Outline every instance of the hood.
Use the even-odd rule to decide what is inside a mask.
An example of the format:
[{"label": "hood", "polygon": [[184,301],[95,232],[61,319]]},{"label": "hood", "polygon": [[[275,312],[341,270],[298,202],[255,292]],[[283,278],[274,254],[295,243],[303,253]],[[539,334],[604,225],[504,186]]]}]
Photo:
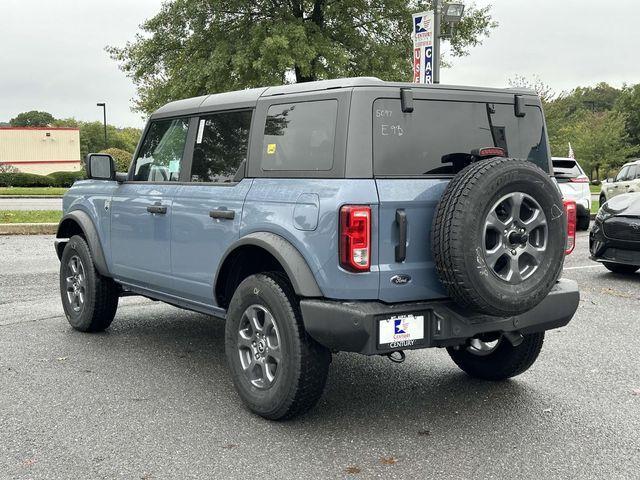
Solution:
[{"label": "hood", "polygon": [[609,215],[630,216],[636,216],[640,217],[640,192],[633,193],[623,194],[616,196],[604,204],[602,209]]}]

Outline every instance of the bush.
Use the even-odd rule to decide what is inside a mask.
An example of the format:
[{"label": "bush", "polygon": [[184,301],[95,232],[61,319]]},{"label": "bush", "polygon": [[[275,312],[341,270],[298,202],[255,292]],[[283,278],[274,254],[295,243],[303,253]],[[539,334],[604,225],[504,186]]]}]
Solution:
[{"label": "bush", "polygon": [[132,154],[124,150],[116,148],[109,148],[98,153],[110,154],[114,159],[117,172],[128,172],[132,159]]},{"label": "bush", "polygon": [[14,173],[0,173],[0,187],[59,187],[68,188],[76,181],[84,178],[84,171],[76,172],[55,172],[46,176],[20,172]]},{"label": "bush", "polygon": [[0,173],[0,186],[7,187],[44,187],[51,186],[53,179],[49,178],[46,176],[17,172],[19,173]]},{"label": "bush", "polygon": [[52,179],[49,186],[58,187],[62,187],[67,188],[72,186],[75,181],[85,178],[84,171],[76,171],[72,172],[66,171],[61,171],[59,172],[54,172],[46,176]]}]

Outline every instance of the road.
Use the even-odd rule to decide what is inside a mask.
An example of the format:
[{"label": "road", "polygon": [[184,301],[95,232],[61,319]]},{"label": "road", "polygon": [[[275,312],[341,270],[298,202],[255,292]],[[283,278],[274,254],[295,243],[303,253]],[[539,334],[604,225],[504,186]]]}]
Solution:
[{"label": "road", "polygon": [[548,333],[541,356],[533,368],[516,379],[498,384],[471,380],[457,369],[443,350],[409,351],[405,364],[397,365],[382,357],[368,358],[350,354],[335,354],[324,396],[314,410],[300,419],[276,424],[252,415],[240,405],[226,369],[223,351],[223,322],[132,296],[123,300],[113,325],[105,334],[84,334],[73,331],[63,318],[57,291],[57,262],[50,237],[0,237],[0,478],[66,479],[73,478],[181,479],[190,478],[385,478],[566,478],[621,479],[638,478],[640,459],[640,273],[630,278],[614,275],[587,259],[586,234],[580,233],[577,250],[566,262],[565,276],[578,280],[582,290],[580,310],[567,327]]},{"label": "road", "polygon": [[6,198],[0,195],[0,210],[62,210],[62,198],[22,198],[18,197]]}]

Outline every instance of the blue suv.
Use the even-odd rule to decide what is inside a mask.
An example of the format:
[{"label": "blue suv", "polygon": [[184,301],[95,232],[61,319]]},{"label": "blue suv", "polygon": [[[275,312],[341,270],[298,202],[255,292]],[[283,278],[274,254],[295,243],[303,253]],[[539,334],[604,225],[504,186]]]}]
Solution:
[{"label": "blue suv", "polygon": [[564,204],[552,174],[548,141],[540,101],[533,91],[389,83],[373,78],[353,78],[246,90],[175,101],[157,110],[149,120],[128,173],[115,173],[113,158],[103,154],[87,155],[87,180],[76,182],[64,197],[64,215],[57,231],[56,250],[61,261],[60,284],[62,301],[69,323],[77,330],[92,332],[107,329],[114,318],[120,296],[140,295],[226,320],[225,353],[238,394],[251,410],[268,419],[287,419],[310,409],[322,394],[333,352],[346,351],[403,361],[406,349],[445,347],[455,363],[472,377],[498,381],[523,373],[538,357],[546,330],[567,325],[577,308],[579,297],[576,282],[560,279],[565,252],[575,242],[575,204]]}]

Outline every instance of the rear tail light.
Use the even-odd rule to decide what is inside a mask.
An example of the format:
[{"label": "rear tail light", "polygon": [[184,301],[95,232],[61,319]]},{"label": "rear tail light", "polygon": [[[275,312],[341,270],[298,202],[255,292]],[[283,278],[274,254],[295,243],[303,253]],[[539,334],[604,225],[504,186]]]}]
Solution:
[{"label": "rear tail light", "polygon": [[570,182],[575,183],[587,183],[589,182],[589,178],[586,176],[578,176],[580,177],[576,177],[570,178]]},{"label": "rear tail light", "polygon": [[343,206],[340,211],[340,230],[339,245],[340,263],[342,267],[350,271],[357,272],[369,271],[370,267],[371,245],[371,209],[367,206]]},{"label": "rear tail light", "polygon": [[565,250],[565,254],[569,254],[575,249],[576,235],[577,213],[576,201],[564,201],[564,206],[567,218],[567,241]]}]

